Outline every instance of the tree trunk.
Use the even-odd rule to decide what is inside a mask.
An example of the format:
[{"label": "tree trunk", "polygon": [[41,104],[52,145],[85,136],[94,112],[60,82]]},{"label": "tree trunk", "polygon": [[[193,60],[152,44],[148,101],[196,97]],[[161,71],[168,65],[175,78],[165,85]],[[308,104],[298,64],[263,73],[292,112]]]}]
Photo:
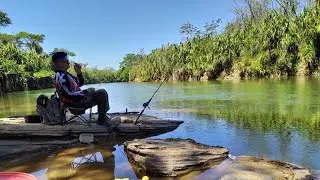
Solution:
[{"label": "tree trunk", "polygon": [[252,2],[251,0],[245,0],[245,1],[247,4],[249,8],[251,16],[251,20],[254,21],[255,20],[255,16],[253,11]]}]

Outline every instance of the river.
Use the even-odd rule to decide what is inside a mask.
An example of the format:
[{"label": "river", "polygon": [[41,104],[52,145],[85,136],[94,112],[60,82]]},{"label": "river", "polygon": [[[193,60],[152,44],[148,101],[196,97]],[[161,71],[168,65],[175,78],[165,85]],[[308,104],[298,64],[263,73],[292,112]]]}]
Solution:
[{"label": "river", "polygon": [[[299,77],[279,80],[223,81],[187,83],[164,83],[150,104],[150,109],[144,111],[148,114],[170,119],[183,120],[184,124],[174,131],[156,137],[158,138],[176,137],[185,138],[191,138],[201,143],[226,147],[232,155],[244,155],[257,156],[289,162],[313,169],[320,169],[320,78]],[[111,83],[107,84],[90,85],[82,87],[104,88],[108,91],[111,107],[110,112],[121,112],[128,108],[129,111],[140,111],[143,103],[147,101],[160,83]],[[34,91],[19,92],[2,95],[1,103],[0,116],[4,117],[34,113],[36,97],[43,93],[49,95],[54,91],[50,89]],[[120,146],[116,146],[116,150],[100,150],[98,152],[114,154],[115,164],[110,172],[106,167],[94,170],[101,174],[112,173],[116,177],[135,177]],[[58,158],[51,160],[45,160],[32,164],[32,169],[30,164],[13,167],[13,169],[30,172],[51,166]],[[70,151],[67,157],[71,160],[79,156],[79,150],[70,149],[54,156],[62,158]],[[52,177],[61,174],[64,168],[55,167]],[[94,153],[98,150],[90,147],[87,154]]]}]

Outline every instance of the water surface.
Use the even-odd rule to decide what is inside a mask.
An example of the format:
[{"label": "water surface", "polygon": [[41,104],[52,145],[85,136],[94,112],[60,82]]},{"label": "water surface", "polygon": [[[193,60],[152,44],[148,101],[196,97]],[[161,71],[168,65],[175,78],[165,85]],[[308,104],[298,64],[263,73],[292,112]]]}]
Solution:
[{"label": "water surface", "polygon": [[[164,118],[182,120],[186,122],[174,131],[155,137],[156,138],[178,137],[183,138],[191,138],[201,143],[226,147],[232,155],[249,155],[281,160],[314,169],[320,169],[320,85],[320,78],[296,78],[295,79],[273,80],[263,80],[232,82],[184,83],[165,83],[154,98],[150,105],[151,109],[145,110],[146,114],[159,116]],[[153,83],[114,83],[110,84],[89,85],[90,87],[105,88],[109,93],[111,112],[123,111],[127,108],[131,111],[140,111],[143,103],[149,99],[159,84]],[[105,160],[103,164],[113,164],[114,169],[102,165],[94,168],[84,167],[79,173],[87,174],[95,172],[105,177],[112,173],[117,177],[130,177],[135,180],[137,177],[126,159],[125,154],[121,151],[122,146],[116,146],[119,151],[109,149],[116,143],[99,147],[84,147],[85,153],[76,148],[68,149],[75,152],[69,156],[65,155],[60,155],[61,160],[65,157],[69,158],[66,164],[70,164],[70,160],[86,154],[101,152]],[[40,90],[42,91],[19,92],[1,96],[0,113],[1,117],[34,113],[36,97],[43,93],[49,95],[53,90]],[[55,165],[62,163],[51,160],[40,160],[32,164],[37,167],[32,169],[30,165],[22,165],[18,168],[27,172],[33,172],[53,166],[49,172],[59,174],[66,168]],[[109,158],[109,152],[113,152],[115,160]]]}]

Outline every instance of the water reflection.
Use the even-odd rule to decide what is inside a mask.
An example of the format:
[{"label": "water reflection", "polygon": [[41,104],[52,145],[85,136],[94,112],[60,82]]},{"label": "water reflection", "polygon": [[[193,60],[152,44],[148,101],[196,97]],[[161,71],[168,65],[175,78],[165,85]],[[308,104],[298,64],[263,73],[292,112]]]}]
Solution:
[{"label": "water reflection", "polygon": [[48,178],[46,174],[48,170],[48,168],[44,168],[46,169],[42,169],[38,171],[31,173],[30,174],[35,176],[39,179],[37,180],[48,180]]},{"label": "water reflection", "polygon": [[87,163],[100,163],[98,162],[104,163],[104,161],[101,153],[99,152],[95,152],[97,153],[87,155],[83,157],[78,157],[74,159],[71,163],[71,164],[70,168],[76,171],[76,168],[82,164]]},{"label": "water reflection", "polygon": [[34,161],[35,160],[30,160],[29,163],[17,166],[13,168],[8,169],[5,171],[18,171],[23,172],[30,173],[36,176],[40,179],[108,179],[123,178],[138,179],[135,174],[128,161],[123,151],[123,146],[113,145],[109,143],[99,144],[69,148],[53,154],[47,158]]}]

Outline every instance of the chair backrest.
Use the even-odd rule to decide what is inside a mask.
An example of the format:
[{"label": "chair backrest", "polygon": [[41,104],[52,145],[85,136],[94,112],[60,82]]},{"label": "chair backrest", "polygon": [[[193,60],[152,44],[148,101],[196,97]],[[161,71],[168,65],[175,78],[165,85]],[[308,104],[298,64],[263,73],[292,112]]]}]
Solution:
[{"label": "chair backrest", "polygon": [[59,84],[55,82],[54,85],[56,90],[55,93],[56,97],[60,100],[62,107],[66,109],[71,113],[75,115],[78,115],[85,114],[85,112],[86,110],[92,108],[90,107],[73,107],[69,105],[68,104],[73,101],[70,101],[72,100],[66,99],[63,95],[63,89]]},{"label": "chair backrest", "polygon": [[56,89],[55,94],[58,99],[59,97],[60,102],[64,104],[69,104],[67,103],[73,102],[71,100],[67,99],[63,96],[63,90],[61,86],[57,83],[55,81],[54,85],[55,89]]}]

